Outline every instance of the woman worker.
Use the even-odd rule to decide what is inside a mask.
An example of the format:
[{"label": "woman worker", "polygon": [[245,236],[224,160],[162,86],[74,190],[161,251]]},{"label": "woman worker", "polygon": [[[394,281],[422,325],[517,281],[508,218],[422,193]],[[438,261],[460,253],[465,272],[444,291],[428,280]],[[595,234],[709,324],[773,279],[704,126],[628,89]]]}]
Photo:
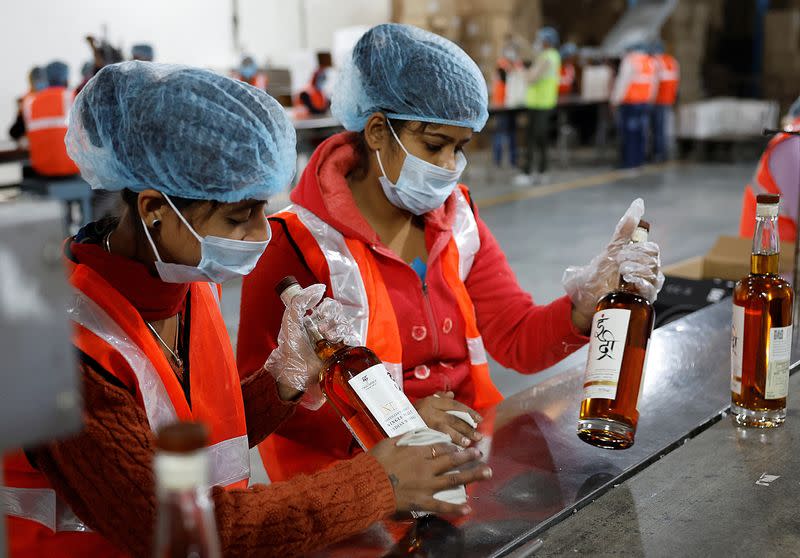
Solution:
[{"label": "woman worker", "polygon": [[[300,392],[274,380],[285,363],[276,358],[240,381],[219,307],[217,283],[249,273],[271,238],[265,215],[266,198],[290,182],[295,164],[295,133],[282,108],[263,91],[202,69],[130,61],[102,69],[76,99],[67,136],[68,151],[94,188],[122,191],[123,215],[90,224],[65,243],[69,280],[76,292],[70,315],[75,324],[74,342],[80,358],[85,404],[84,430],[76,437],[6,457],[3,493],[12,556],[150,556],[157,508],[153,473],[154,429],[177,420],[200,420],[209,427],[212,493],[223,553],[228,556],[296,555],[355,533],[395,511],[418,506],[445,513],[467,513],[467,508],[440,503],[431,496],[441,488],[489,476],[484,466],[455,479],[437,474],[477,458],[478,451],[449,453],[446,447],[425,448],[397,448],[390,439],[371,452],[294,482],[247,488],[249,473],[248,447],[257,443],[291,415]],[[309,352],[298,354],[289,343],[281,352],[296,372],[304,360],[306,378],[315,378],[320,364]],[[297,331],[302,315],[322,297],[305,292],[285,313],[282,320]],[[336,321],[336,304],[327,304],[328,316]]]},{"label": "woman worker", "polygon": [[[253,273],[244,282],[237,356],[241,371],[257,369],[275,346],[281,320],[267,310],[279,302],[273,288],[284,275],[293,274],[302,284],[325,283],[328,295],[341,302],[362,343],[373,349],[388,367],[429,426],[449,434],[455,443],[466,446],[482,437],[475,429],[446,410],[464,411],[481,420],[473,408],[487,407],[503,399],[489,377],[486,350],[500,363],[523,373],[533,373],[560,361],[585,343],[597,299],[616,286],[621,272],[652,300],[661,284],[658,247],[653,244],[627,245],[644,209],[640,200],[634,203],[619,224],[608,247],[587,266],[568,270],[564,281],[568,295],[546,305],[537,305],[520,287],[498,243],[481,220],[465,186],[456,184],[467,163],[463,148],[487,121],[487,86],[477,66],[459,47],[447,40],[409,25],[385,24],[372,28],[357,42],[349,62],[340,72],[331,110],[349,132],[337,134],[319,146],[291,196],[293,206],[269,219],[274,238]],[[271,478],[280,480],[319,469],[354,452],[353,438],[328,404],[318,410],[300,409],[259,447]]]}]

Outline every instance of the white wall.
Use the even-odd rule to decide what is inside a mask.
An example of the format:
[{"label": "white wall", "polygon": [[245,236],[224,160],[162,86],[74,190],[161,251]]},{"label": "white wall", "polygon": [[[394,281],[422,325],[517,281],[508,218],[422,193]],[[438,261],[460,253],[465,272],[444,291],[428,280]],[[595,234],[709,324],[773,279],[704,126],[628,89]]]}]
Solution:
[{"label": "white wall", "polygon": [[[43,65],[56,58],[69,63],[71,71],[71,85],[78,85],[81,65],[92,58],[84,38],[88,33],[99,35],[105,23],[112,44],[123,46],[127,55],[133,43],[146,42],[154,45],[157,61],[183,63],[220,69],[233,66],[241,54],[234,49],[232,30],[232,0],[0,0],[0,140],[6,139],[6,131],[16,112],[16,99],[27,90],[27,72],[34,65]],[[331,49],[333,32],[338,28],[359,25],[374,25],[390,18],[390,0],[240,0],[240,36],[243,49],[254,56],[259,64],[268,62],[275,66],[286,66],[292,52],[305,47],[314,50]],[[301,1],[305,4],[307,45],[301,45]]]}]

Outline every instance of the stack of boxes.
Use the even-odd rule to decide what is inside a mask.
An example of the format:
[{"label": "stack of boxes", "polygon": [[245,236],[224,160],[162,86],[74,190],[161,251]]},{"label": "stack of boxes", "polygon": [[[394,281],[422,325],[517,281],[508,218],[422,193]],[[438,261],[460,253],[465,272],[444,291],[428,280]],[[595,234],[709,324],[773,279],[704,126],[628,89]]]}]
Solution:
[{"label": "stack of boxes", "polygon": [[697,1],[684,1],[679,2],[676,8],[662,29],[666,52],[672,54],[679,61],[681,80],[679,94],[681,103],[692,102],[704,97],[702,78],[702,68],[706,50],[708,31],[711,20],[712,13],[717,16],[717,2]]},{"label": "stack of boxes", "polygon": [[763,78],[762,87],[764,97],[777,100],[785,111],[800,94],[800,8],[794,9],[768,12],[765,17],[764,24]]},{"label": "stack of boxes", "polygon": [[523,56],[530,56],[530,45],[537,31],[542,25],[540,0],[396,0],[393,6],[394,21],[413,25],[433,32],[447,38],[460,45],[477,63],[486,77],[490,78],[506,43],[511,40],[521,49]]}]

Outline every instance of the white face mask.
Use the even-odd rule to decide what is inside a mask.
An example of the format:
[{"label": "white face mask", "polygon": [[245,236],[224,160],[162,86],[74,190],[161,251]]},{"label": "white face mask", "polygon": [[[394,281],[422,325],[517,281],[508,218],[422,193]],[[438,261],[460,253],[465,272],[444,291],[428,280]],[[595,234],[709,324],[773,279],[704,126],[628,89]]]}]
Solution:
[{"label": "white face mask", "polygon": [[422,215],[441,206],[454,190],[467,164],[466,158],[462,152],[458,152],[456,159],[456,170],[450,170],[427,162],[409,153],[403,145],[387,120],[390,131],[406,155],[397,182],[393,184],[387,177],[381,160],[379,151],[376,151],[377,160],[383,176],[379,177],[382,188],[388,200],[397,207],[408,211],[415,215]]},{"label": "white face mask", "polygon": [[209,282],[220,283],[249,274],[255,267],[271,239],[271,228],[267,227],[268,239],[262,242],[235,240],[222,237],[211,236],[201,237],[190,225],[166,194],[162,194],[173,210],[191,233],[197,238],[201,246],[201,260],[197,266],[193,266],[164,262],[160,256],[146,224],[142,221],[147,238],[157,259],[155,266],[162,281],[170,283]]}]

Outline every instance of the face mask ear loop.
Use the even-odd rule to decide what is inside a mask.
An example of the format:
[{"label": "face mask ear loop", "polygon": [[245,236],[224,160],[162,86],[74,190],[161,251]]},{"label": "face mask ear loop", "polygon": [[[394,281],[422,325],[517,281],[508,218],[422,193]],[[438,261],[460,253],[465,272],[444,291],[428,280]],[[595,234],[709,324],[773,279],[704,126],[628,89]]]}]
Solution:
[{"label": "face mask ear loop", "polygon": [[399,138],[394,130],[392,125],[388,118],[387,118],[386,122],[394,138],[400,146],[406,155],[409,155],[409,153],[399,139]]},{"label": "face mask ear loop", "polygon": [[147,239],[152,249],[155,256],[159,262],[163,262],[158,251],[149,231],[149,229],[146,224],[143,218],[140,217],[144,230]]},{"label": "face mask ear loop", "polygon": [[195,237],[198,241],[198,242],[202,243],[203,239],[192,227],[181,213],[176,207],[171,200],[167,194],[162,193],[162,195],[179,218],[187,228]]},{"label": "face mask ear loop", "polygon": [[388,179],[384,167],[383,167],[380,155],[380,151],[376,150],[375,152],[378,164],[380,169],[383,176],[384,177]]}]

